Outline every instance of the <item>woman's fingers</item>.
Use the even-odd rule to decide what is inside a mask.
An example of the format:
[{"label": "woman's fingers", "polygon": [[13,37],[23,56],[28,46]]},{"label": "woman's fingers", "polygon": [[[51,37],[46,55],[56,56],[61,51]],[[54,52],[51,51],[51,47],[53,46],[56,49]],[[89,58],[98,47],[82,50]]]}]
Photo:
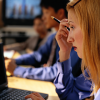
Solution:
[{"label": "woman's fingers", "polygon": [[38,97],[42,97],[39,93],[35,92],[36,93],[31,93],[34,95]]},{"label": "woman's fingers", "polygon": [[26,96],[25,99],[31,98],[33,100],[44,100],[44,98],[38,93],[31,93],[31,94]]},{"label": "woman's fingers", "polygon": [[68,22],[68,19],[62,19],[61,22]]},{"label": "woman's fingers", "polygon": [[68,20],[69,19],[64,19],[62,20],[61,20],[60,24],[63,23],[65,25],[63,26],[69,27]]},{"label": "woman's fingers", "polygon": [[38,99],[37,96],[36,96],[32,94],[25,96],[25,99],[31,98],[33,100],[37,100]]},{"label": "woman's fingers", "polygon": [[[68,25],[68,20],[67,19],[64,19],[60,23],[59,29],[56,35],[56,39],[60,48],[60,50],[65,51],[68,49],[70,50],[71,47],[72,47],[71,44],[70,44],[67,42],[67,38],[68,38],[69,32],[66,27],[69,27],[69,25]],[[67,26],[65,27],[65,26]]]},{"label": "woman's fingers", "polygon": [[58,32],[59,30],[59,34],[57,35],[61,34],[65,36],[66,38],[68,35],[69,31],[67,30],[68,24],[69,23],[65,22],[61,21],[60,26]]},{"label": "woman's fingers", "polygon": [[59,32],[58,36],[61,35],[66,36],[64,37],[68,37],[68,33],[67,30],[62,28],[62,29],[59,30]]},{"label": "woman's fingers", "polygon": [[67,42],[68,34],[69,36],[69,30],[68,32],[67,27],[69,27],[68,20],[67,19],[63,19],[60,23],[59,29],[56,35],[56,39],[58,44],[60,48],[59,55],[60,62],[62,62],[68,59],[69,59],[70,55],[70,52],[72,47],[72,43]]},{"label": "woman's fingers", "polygon": [[61,25],[65,27],[69,27],[69,26],[68,22],[60,22],[60,26]]},{"label": "woman's fingers", "polygon": [[25,99],[28,100],[33,100],[31,98],[27,98],[29,99]]}]

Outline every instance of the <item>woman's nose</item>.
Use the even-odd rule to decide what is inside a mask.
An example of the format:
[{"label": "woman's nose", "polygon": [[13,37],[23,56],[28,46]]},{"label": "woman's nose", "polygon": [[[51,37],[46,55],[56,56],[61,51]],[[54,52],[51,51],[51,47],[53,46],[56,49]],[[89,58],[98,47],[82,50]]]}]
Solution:
[{"label": "woman's nose", "polygon": [[74,42],[74,38],[72,37],[70,33],[68,35],[67,42],[72,43]]}]

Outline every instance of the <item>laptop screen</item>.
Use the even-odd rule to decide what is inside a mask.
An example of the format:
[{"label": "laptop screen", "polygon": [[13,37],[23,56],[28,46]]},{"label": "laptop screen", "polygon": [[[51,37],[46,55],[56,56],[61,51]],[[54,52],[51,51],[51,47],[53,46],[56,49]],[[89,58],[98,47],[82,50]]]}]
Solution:
[{"label": "laptop screen", "polygon": [[5,67],[3,53],[3,46],[1,42],[0,45],[0,90],[4,88],[7,84],[7,80]]}]

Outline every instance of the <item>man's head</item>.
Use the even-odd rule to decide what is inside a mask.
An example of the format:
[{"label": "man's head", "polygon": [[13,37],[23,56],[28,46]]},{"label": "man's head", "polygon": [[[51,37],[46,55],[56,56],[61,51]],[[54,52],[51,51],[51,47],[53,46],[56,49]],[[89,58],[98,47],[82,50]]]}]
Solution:
[{"label": "man's head", "polygon": [[69,1],[70,0],[42,0],[40,5],[41,5],[43,13],[43,19],[46,26],[46,28],[52,28],[53,27],[57,30],[58,30],[59,24],[60,23],[58,23],[50,18],[52,17],[50,16],[53,16],[59,19],[60,20],[64,18],[67,18],[67,15],[66,6]]},{"label": "man's head", "polygon": [[38,17],[37,15],[34,19],[33,23],[35,31],[39,34],[37,35],[42,35],[46,33],[47,31],[47,30],[42,19],[42,16],[40,14]]}]

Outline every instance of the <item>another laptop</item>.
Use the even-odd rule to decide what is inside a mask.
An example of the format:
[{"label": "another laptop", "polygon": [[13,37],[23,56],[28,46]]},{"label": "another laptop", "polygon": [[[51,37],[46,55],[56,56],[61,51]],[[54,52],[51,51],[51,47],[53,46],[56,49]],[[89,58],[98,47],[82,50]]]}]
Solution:
[{"label": "another laptop", "polygon": [[[3,50],[3,46],[1,42],[0,45],[0,100],[26,100],[24,97],[29,94],[34,92],[32,91],[22,90],[20,89],[8,88],[7,78],[6,73],[4,61]],[[48,98],[48,94],[40,93],[41,96],[46,100]]]}]

